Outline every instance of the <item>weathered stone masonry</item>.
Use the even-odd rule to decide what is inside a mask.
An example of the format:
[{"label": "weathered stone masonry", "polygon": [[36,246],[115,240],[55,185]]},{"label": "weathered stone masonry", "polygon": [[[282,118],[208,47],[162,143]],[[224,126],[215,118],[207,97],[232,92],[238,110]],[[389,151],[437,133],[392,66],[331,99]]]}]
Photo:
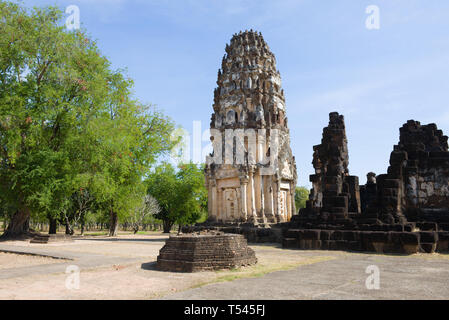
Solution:
[{"label": "weathered stone masonry", "polygon": [[343,117],[335,113],[331,113],[329,127],[323,131],[323,140],[321,145],[314,147],[314,166],[317,174],[310,176],[313,187],[306,209],[301,210],[289,225],[289,230],[284,232],[283,246],[289,248],[370,251],[391,253],[442,252],[449,250],[449,165],[448,139],[435,124],[423,125],[416,121],[410,120],[400,130],[400,140],[391,154],[390,163],[387,174],[376,176],[373,172],[368,173],[366,185],[359,188],[357,177],[348,176],[348,159]]},{"label": "weathered stone masonry", "polygon": [[308,208],[317,213],[317,208],[322,208],[322,211],[328,213],[331,219],[346,219],[349,212],[356,213],[360,213],[360,198],[358,177],[349,175],[348,164],[348,155],[347,140],[345,130],[344,117],[336,113],[331,113],[330,116],[329,126],[323,129],[323,136],[322,143],[314,147],[314,152],[313,163],[315,170],[315,174],[310,176],[310,180],[313,184],[313,188],[311,192],[311,198],[307,204]]},{"label": "weathered stone masonry", "polygon": [[186,272],[192,272],[233,268],[250,265],[257,263],[254,251],[247,246],[247,241],[242,235],[230,234],[226,234],[219,232],[207,232],[205,233],[194,233],[170,236],[165,245],[160,251],[157,261],[157,265],[158,269],[163,271]]},{"label": "weathered stone masonry", "polygon": [[409,221],[419,221],[423,220],[444,223],[446,228],[449,221],[449,164],[448,137],[443,135],[442,131],[434,124],[422,125],[417,121],[409,120],[400,130],[400,141],[391,154],[388,175],[378,177],[384,179],[398,179],[399,187],[392,193],[392,197],[397,196],[398,211]]}]

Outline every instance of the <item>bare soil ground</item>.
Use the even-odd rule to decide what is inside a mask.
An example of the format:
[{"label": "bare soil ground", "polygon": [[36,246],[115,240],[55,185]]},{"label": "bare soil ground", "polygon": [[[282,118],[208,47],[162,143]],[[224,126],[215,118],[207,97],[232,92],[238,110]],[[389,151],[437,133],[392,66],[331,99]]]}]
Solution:
[{"label": "bare soil ground", "polygon": [[[422,254],[410,256],[395,256],[372,254],[362,254],[332,251],[313,251],[283,250],[278,244],[252,245],[258,259],[258,265],[238,269],[188,274],[182,273],[163,272],[156,270],[156,257],[168,236],[161,233],[150,233],[145,235],[122,234],[115,238],[101,236],[89,237],[70,243],[31,244],[25,241],[0,242],[0,250],[11,250],[41,252],[73,260],[56,260],[49,258],[11,254],[0,254],[0,299],[187,299],[191,298],[204,299],[386,299],[449,299],[449,255],[435,255]],[[365,268],[370,265],[377,265],[381,271],[381,290],[366,290],[365,281],[368,276]],[[65,284],[70,274],[66,274],[66,267],[74,264],[80,268],[80,289],[68,289]]]},{"label": "bare soil ground", "polygon": [[42,265],[49,264],[62,263],[61,259],[55,259],[47,257],[38,256],[24,255],[0,252],[0,270],[5,269],[11,268],[15,268],[25,266]]},{"label": "bare soil ground", "polygon": [[[44,274],[34,274],[30,272],[20,277],[0,280],[0,299],[139,299],[160,298],[168,294],[181,291],[211,283],[228,281],[240,278],[261,276],[267,273],[279,270],[286,270],[299,266],[327,260],[333,258],[324,256],[316,257],[304,257],[293,251],[284,251],[276,245],[261,246],[251,246],[255,250],[259,263],[255,266],[247,267],[231,270],[205,272],[189,274],[181,273],[163,272],[156,270],[155,264],[159,251],[164,244],[167,236],[160,233],[154,233],[150,235],[121,235],[116,238],[98,237],[80,240],[70,243],[33,244],[22,241],[7,241],[0,244],[18,248],[44,249],[59,255],[68,254],[75,254],[81,257],[85,254],[92,256],[99,261],[105,258],[117,258],[117,262],[110,265],[80,269],[80,289],[67,289],[65,283],[68,276],[65,272],[66,265],[78,265],[76,260],[61,264],[60,272]],[[6,264],[3,267],[0,259],[0,267],[6,272],[12,267],[31,266],[26,261]],[[37,269],[38,260],[44,263],[53,260],[48,258],[28,257],[29,261],[34,260]],[[132,258],[136,261],[120,263],[121,259]]]}]

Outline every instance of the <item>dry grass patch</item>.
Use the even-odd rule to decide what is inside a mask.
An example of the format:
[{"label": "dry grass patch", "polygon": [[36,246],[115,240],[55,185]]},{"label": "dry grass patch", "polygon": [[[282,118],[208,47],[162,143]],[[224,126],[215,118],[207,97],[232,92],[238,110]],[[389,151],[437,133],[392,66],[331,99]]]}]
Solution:
[{"label": "dry grass patch", "polygon": [[216,271],[216,278],[197,284],[190,288],[195,288],[214,283],[230,281],[245,278],[249,278],[260,277],[273,272],[290,270],[297,267],[332,260],[336,258],[330,256],[308,257],[303,257],[299,259],[283,259],[261,256],[263,257],[258,257],[258,262],[256,265],[227,270]]}]

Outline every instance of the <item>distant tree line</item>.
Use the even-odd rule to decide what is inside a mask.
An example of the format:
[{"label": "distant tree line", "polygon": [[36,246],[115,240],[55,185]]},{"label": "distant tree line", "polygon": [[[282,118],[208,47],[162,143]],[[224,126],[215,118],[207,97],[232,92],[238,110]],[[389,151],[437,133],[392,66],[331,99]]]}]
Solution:
[{"label": "distant tree line", "polygon": [[295,192],[295,205],[297,210],[301,209],[306,207],[306,202],[309,198],[309,189],[308,189],[305,187],[296,187]]}]

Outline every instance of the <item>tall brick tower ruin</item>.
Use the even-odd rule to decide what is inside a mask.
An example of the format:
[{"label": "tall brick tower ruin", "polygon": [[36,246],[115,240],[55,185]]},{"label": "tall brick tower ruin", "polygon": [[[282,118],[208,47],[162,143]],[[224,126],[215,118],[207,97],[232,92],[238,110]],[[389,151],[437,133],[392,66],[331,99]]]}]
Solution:
[{"label": "tall brick tower ruin", "polygon": [[289,132],[287,121],[284,93],[281,87],[281,78],[276,66],[276,59],[260,33],[250,30],[234,35],[226,49],[218,75],[217,86],[214,93],[213,113],[211,120],[211,131],[214,153],[206,160],[206,184],[209,194],[209,220],[224,223],[247,222],[258,224],[268,224],[289,221],[295,210],[294,196],[297,177],[295,160],[291,152]]},{"label": "tall brick tower ruin", "polygon": [[358,177],[349,175],[348,165],[349,161],[347,142],[344,119],[343,115],[334,112],[329,114],[329,125],[323,129],[323,134],[322,143],[314,147],[313,165],[315,169],[315,174],[310,176],[310,180],[313,186],[307,206],[317,213],[326,212],[336,219],[344,219],[348,217],[348,213],[360,213],[361,211],[359,184]]}]

